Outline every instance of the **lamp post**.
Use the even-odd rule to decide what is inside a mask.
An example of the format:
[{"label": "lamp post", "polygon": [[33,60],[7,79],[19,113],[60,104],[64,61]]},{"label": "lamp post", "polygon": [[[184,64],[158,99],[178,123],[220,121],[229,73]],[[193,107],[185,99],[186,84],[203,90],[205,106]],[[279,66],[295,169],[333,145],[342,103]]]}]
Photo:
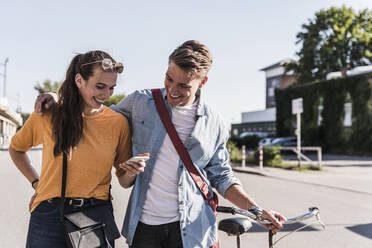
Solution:
[{"label": "lamp post", "polygon": [[2,74],[0,73],[1,76],[3,76],[4,80],[3,93],[3,97],[6,97],[6,68],[7,64],[9,61],[9,60],[7,57],[2,65],[4,66],[4,73]]}]

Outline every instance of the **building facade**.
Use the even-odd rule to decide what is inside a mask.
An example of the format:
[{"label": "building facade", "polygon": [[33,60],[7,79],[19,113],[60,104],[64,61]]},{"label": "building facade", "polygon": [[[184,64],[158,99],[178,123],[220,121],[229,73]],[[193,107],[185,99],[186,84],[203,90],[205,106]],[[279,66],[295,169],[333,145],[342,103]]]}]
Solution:
[{"label": "building facade", "polygon": [[21,115],[9,107],[8,99],[3,97],[0,97],[0,147],[2,148],[6,148],[9,146],[11,138],[16,132],[18,127],[22,125],[23,123]]},{"label": "building facade", "polygon": [[296,82],[296,79],[292,72],[285,72],[285,64],[290,62],[293,60],[287,59],[286,59],[279,62],[269,66],[261,69],[261,71],[264,71],[266,75],[266,109],[275,107],[275,89],[278,88],[285,88],[291,85]]},{"label": "building facade", "polygon": [[231,138],[241,138],[245,136],[252,135],[256,135],[262,137],[271,136],[275,136],[276,130],[276,119],[275,96],[275,88],[285,88],[291,85],[296,82],[295,76],[290,72],[285,72],[285,64],[293,60],[286,59],[274,64],[261,69],[260,71],[264,71],[266,76],[266,109],[264,110],[245,112],[242,113],[242,119],[241,123],[236,124],[232,124],[231,129]]}]

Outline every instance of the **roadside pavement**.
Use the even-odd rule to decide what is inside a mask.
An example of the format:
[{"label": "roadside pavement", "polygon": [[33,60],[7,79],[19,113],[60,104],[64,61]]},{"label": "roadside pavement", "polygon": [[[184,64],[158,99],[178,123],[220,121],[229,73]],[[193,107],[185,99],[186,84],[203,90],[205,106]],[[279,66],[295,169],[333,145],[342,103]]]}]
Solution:
[{"label": "roadside pavement", "polygon": [[372,195],[372,160],[345,160],[333,160],[323,161],[322,171],[309,170],[301,171],[289,170],[264,166],[261,171],[258,165],[248,164],[243,168],[241,164],[233,163],[231,164],[234,171],[253,174],[290,181],[293,181],[308,184],[316,185],[322,187],[332,188],[347,191],[370,195]]}]

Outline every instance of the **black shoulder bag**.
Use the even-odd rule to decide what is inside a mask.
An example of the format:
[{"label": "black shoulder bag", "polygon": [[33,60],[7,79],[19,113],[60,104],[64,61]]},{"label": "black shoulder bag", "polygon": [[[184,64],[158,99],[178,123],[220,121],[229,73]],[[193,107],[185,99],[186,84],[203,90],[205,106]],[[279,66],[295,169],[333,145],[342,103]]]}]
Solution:
[{"label": "black shoulder bag", "polygon": [[[120,237],[119,231],[116,225],[111,207],[111,204],[102,204],[94,205],[88,208],[83,209],[80,211],[67,214],[64,214],[65,192],[66,188],[67,168],[67,157],[65,153],[63,153],[63,163],[61,197],[61,204],[60,209],[61,217],[60,217],[65,229],[67,247],[72,248],[87,248],[100,247],[105,245],[109,248],[113,248],[108,242]],[[109,202],[111,199],[110,188],[109,190]]]}]

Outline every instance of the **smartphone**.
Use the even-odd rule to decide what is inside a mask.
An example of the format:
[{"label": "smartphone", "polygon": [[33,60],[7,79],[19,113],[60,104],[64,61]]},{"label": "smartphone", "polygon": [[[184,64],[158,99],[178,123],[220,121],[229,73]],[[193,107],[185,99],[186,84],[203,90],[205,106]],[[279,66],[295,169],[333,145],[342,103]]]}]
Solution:
[{"label": "smartphone", "polygon": [[149,158],[149,156],[135,156],[126,161],[137,162],[141,160],[147,161]]}]

